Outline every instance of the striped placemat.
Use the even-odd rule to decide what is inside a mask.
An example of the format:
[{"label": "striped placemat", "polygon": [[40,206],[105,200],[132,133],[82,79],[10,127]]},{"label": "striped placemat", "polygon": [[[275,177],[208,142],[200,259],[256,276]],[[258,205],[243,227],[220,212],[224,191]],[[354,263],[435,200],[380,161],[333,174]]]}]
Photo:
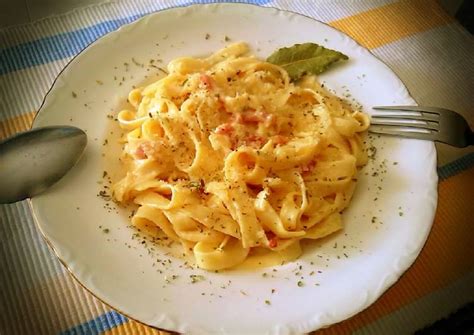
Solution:
[{"label": "striped placemat", "polygon": [[[402,1],[380,0],[365,1],[317,0],[309,1],[261,0],[244,2],[290,10],[313,17],[347,33],[391,67],[403,81],[419,104],[449,108],[462,113],[474,126],[474,81],[474,42],[472,36],[458,24],[433,0],[410,0]],[[439,203],[433,229],[422,252],[413,266],[372,306],[348,320],[318,332],[318,334],[408,334],[444,317],[474,299],[474,259],[471,254],[474,243],[471,213],[474,196],[474,149],[461,149],[438,145],[439,170]],[[99,301],[77,284],[56,259],[39,234],[26,204],[20,203],[0,206],[0,334],[156,334],[161,333],[124,317]],[[53,80],[70,59],[86,46],[104,34],[156,10],[195,3],[205,3],[217,1],[181,1],[123,0],[87,7],[62,15],[23,25],[0,30],[1,48],[0,53],[0,139],[29,128],[33,118]]]}]

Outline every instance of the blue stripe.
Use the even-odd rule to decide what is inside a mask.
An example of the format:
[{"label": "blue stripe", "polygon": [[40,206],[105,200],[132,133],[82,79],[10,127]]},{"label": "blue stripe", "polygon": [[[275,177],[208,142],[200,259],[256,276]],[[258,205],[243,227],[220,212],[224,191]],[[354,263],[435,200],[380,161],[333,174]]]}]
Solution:
[{"label": "blue stripe", "polygon": [[94,319],[74,327],[68,330],[61,332],[60,335],[97,335],[101,333],[111,329],[124,323],[128,321],[128,319],[122,315],[115,311],[110,311]]},{"label": "blue stripe", "polygon": [[26,68],[48,63],[60,59],[73,56],[78,53],[88,45],[103,35],[118,28],[124,24],[131,22],[140,17],[140,15],[135,15],[125,18],[107,21],[85,28],[70,32],[60,34],[25,43],[6,49],[0,51],[0,75]]},{"label": "blue stripe", "polygon": [[[123,25],[132,22],[149,13],[141,13],[126,17],[102,22],[88,27],[73,31],[47,37],[0,50],[0,75],[39,65],[44,64],[57,60],[73,56],[77,54],[87,46],[105,34],[117,29]],[[224,1],[204,0],[186,2],[181,6],[185,6],[196,3],[202,4],[207,3],[223,2]],[[243,2],[261,5],[269,2],[272,0],[249,0]],[[226,2],[238,3],[243,1],[231,1]]]},{"label": "blue stripe", "polygon": [[440,181],[444,180],[470,168],[474,167],[474,152],[466,155],[458,159],[443,166],[438,168],[438,173]]}]

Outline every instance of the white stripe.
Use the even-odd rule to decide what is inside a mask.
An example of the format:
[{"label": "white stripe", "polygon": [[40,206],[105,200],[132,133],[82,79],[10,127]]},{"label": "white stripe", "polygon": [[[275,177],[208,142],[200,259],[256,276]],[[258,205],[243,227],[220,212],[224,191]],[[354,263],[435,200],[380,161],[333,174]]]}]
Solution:
[{"label": "white stripe", "polygon": [[466,32],[461,33],[457,23],[438,27],[386,45],[373,50],[374,54],[383,59],[390,59],[389,65],[400,77],[419,104],[436,106],[456,110],[467,115],[471,112],[474,105],[474,97],[473,93],[474,85],[474,64],[471,60],[474,53],[474,46],[471,36]]},{"label": "white stripe", "polygon": [[343,1],[336,0],[296,1],[286,0],[288,1],[276,1],[277,6],[309,16],[326,23],[332,21],[357,14],[361,12],[366,11],[396,2],[396,0],[386,0],[364,1],[351,0]]},{"label": "white stripe", "polygon": [[0,113],[0,121],[33,111],[38,109],[45,95],[51,86],[54,80],[60,71],[68,61],[68,59],[63,59],[58,61],[28,69],[22,70],[7,74],[2,77],[3,84],[0,88],[6,108],[4,112]]}]

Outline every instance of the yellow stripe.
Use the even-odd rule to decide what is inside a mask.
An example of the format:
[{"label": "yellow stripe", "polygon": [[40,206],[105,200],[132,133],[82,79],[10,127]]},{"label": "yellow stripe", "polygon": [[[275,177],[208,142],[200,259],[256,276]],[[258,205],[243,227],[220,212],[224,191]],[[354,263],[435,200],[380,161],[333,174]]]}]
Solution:
[{"label": "yellow stripe", "polygon": [[0,123],[0,140],[4,139],[18,132],[26,130],[30,128],[34,118],[36,112],[31,112],[12,118],[7,119],[1,122]]},{"label": "yellow stripe", "polygon": [[359,328],[404,306],[417,299],[437,290],[441,289],[474,269],[474,260],[472,256],[472,245],[474,245],[474,235],[472,231],[472,218],[466,214],[471,212],[474,195],[474,167],[440,183],[438,208],[432,230],[426,243],[420,255],[412,267],[374,304],[361,313],[346,321],[318,332],[318,335],[350,333]]},{"label": "yellow stripe", "polygon": [[448,15],[435,0],[406,0],[383,6],[345,18],[328,23],[333,27],[343,31],[365,47],[370,49],[379,47],[381,46],[432,28],[452,22],[453,18]]}]

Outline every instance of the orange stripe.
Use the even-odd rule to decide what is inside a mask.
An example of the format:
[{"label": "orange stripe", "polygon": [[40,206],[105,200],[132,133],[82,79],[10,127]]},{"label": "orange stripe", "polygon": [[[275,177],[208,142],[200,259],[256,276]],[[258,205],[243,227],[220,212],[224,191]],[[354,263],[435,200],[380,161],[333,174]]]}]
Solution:
[{"label": "orange stripe", "polygon": [[435,0],[405,0],[377,8],[335,21],[328,23],[332,26],[344,32],[364,46],[369,49],[378,47],[415,34],[424,31],[452,22],[453,18],[448,15]]},{"label": "orange stripe", "polygon": [[438,207],[432,230],[422,251],[412,267],[374,304],[361,313],[343,322],[326,329],[317,332],[318,335],[351,333],[355,330],[408,304],[430,293],[443,288],[464,275],[474,270],[474,259],[472,255],[472,247],[474,243],[474,235],[472,231],[472,218],[466,214],[471,212],[474,195],[474,167],[440,183]]},{"label": "orange stripe", "polygon": [[26,130],[30,128],[34,118],[36,112],[31,112],[12,118],[7,119],[1,122],[0,123],[0,140],[4,139],[18,132]]}]

